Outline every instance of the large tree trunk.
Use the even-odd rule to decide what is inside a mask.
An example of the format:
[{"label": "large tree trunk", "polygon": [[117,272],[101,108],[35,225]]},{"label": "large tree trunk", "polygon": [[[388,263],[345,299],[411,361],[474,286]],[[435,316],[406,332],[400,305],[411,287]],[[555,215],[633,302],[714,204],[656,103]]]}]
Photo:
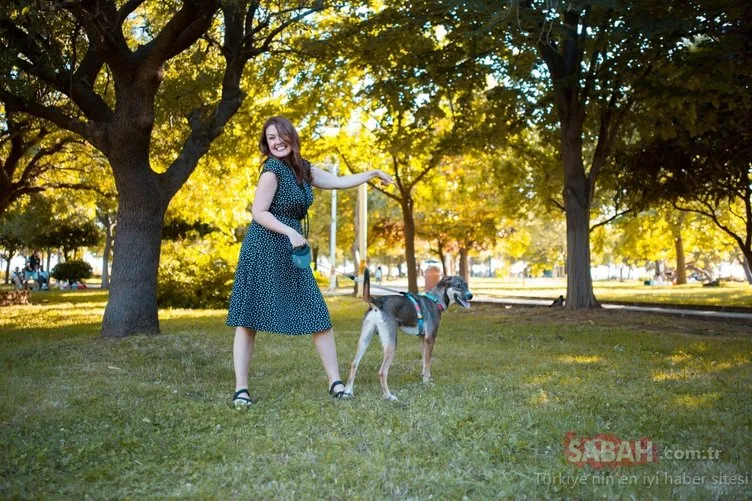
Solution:
[{"label": "large tree trunk", "polygon": [[566,308],[574,310],[596,307],[600,306],[593,293],[589,239],[590,233],[589,223],[590,211],[590,185],[583,168],[582,153],[581,124],[570,124],[562,121],[562,153],[565,176],[565,184],[563,196],[565,204],[567,233],[567,287]]},{"label": "large tree trunk", "polygon": [[444,276],[449,275],[446,260],[446,256],[444,252],[444,248],[442,240],[438,240],[437,244],[438,248],[437,253],[442,266],[442,271]]},{"label": "large tree trunk", "polygon": [[683,240],[680,232],[675,239],[676,263],[676,285],[682,285],[687,283],[686,260],[683,245]]},{"label": "large tree trunk", "polygon": [[470,280],[469,254],[467,248],[463,247],[459,251],[459,274],[468,284]]},{"label": "large tree trunk", "polygon": [[113,224],[111,215],[108,213],[102,213],[100,216],[100,220],[105,227],[105,236],[104,249],[102,259],[102,281],[101,288],[105,290],[109,289],[110,283],[109,267],[110,257],[112,250],[112,246],[114,237],[113,232]]},{"label": "large tree trunk", "polygon": [[[117,153],[110,161],[115,175],[119,196],[117,215],[118,228],[115,237],[113,263],[109,297],[103,320],[102,335],[107,338],[122,337],[137,333],[154,334],[159,333],[157,297],[157,275],[165,210],[170,200],[165,200],[157,175],[150,168],[148,160],[148,147],[128,149],[125,144],[118,145]],[[138,145],[137,134],[129,134],[131,142]]]},{"label": "large tree trunk", "polygon": [[752,256],[748,256],[744,253],[741,262],[748,284],[752,284],[752,271],[750,268],[750,263],[752,260]]},{"label": "large tree trunk", "polygon": [[403,216],[405,243],[405,255],[407,267],[408,281],[408,290],[413,293],[418,293],[416,260],[415,255],[415,226],[413,210],[413,199],[408,193],[402,200],[401,204]]}]

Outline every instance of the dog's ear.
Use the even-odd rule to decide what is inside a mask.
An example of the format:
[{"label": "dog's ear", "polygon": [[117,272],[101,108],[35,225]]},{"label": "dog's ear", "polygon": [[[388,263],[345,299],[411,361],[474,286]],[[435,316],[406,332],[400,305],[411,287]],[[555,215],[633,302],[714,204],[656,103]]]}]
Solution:
[{"label": "dog's ear", "polygon": [[450,286],[452,280],[451,276],[443,276],[439,281],[437,285],[441,287],[442,287],[446,288]]}]

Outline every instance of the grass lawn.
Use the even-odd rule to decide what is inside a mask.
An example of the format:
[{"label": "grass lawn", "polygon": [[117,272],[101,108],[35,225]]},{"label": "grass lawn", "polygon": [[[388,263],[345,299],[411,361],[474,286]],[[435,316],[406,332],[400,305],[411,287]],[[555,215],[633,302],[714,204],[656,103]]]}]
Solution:
[{"label": "grass lawn", "polygon": [[[678,286],[666,285],[645,286],[642,281],[594,281],[594,293],[599,301],[606,302],[614,301],[622,302],[693,305],[730,306],[752,308],[752,285],[734,282],[724,282],[721,287],[704,287],[699,283]],[[567,288],[566,279],[536,279],[509,281],[498,279],[472,278],[471,285],[474,293],[494,297],[521,297],[554,299],[561,294],[566,296]]]},{"label": "grass lawn", "polygon": [[[724,306],[752,308],[752,285],[736,282],[724,282],[721,287],[704,287],[699,283],[678,286],[666,285],[645,286],[642,281],[594,281],[594,293],[600,302],[616,302],[647,303],[671,305]],[[553,299],[567,293],[566,278],[556,279],[538,278],[532,280],[471,277],[470,284],[472,291],[480,297],[484,296],[496,298],[532,298]],[[407,288],[407,278],[386,281],[384,286]],[[352,282],[344,278],[339,278],[340,291],[349,291],[353,289]],[[420,278],[418,284],[422,287],[423,282]]]},{"label": "grass lawn", "polygon": [[[233,385],[230,329],[224,326],[224,311],[161,311],[163,335],[103,341],[97,331],[107,295],[99,291],[57,292],[33,295],[38,304],[0,309],[0,444],[0,498],[121,498],[186,497],[224,499],[389,498],[485,499],[490,498],[749,498],[752,472],[752,328],[744,325],[610,311],[576,312],[482,306],[446,313],[436,346],[432,386],[420,383],[419,340],[402,334],[389,383],[399,402],[382,400],[376,373],[381,357],[375,339],[361,364],[353,401],[333,401],[326,393],[326,380],[310,339],[259,333],[250,390],[259,403],[249,411],[235,411],[228,404]],[[607,433],[628,441],[650,436],[662,457],[659,462],[616,468],[578,467],[567,459],[563,442],[568,431],[582,438]],[[353,357],[365,304],[350,297],[329,298],[343,371]],[[676,451],[718,451],[718,459],[667,457],[668,449]]]}]

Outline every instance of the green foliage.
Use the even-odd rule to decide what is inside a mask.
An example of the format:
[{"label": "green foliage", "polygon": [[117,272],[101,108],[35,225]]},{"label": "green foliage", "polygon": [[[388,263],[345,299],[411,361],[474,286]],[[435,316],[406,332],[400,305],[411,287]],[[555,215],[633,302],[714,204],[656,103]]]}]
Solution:
[{"label": "green foliage", "polygon": [[68,219],[52,223],[42,234],[38,236],[35,242],[40,248],[62,248],[63,254],[67,256],[71,251],[75,252],[79,247],[90,247],[99,245],[102,236],[99,230],[93,221],[83,219],[79,217],[74,217]]},{"label": "green foliage", "polygon": [[190,223],[187,221],[180,219],[175,219],[163,225],[162,236],[163,240],[179,240],[191,236],[197,236],[202,237],[217,230],[206,222],[196,222]]},{"label": "green foliage", "polygon": [[330,281],[329,276],[320,270],[314,270],[313,275],[318,285],[323,288],[328,287]]},{"label": "green foliage", "polygon": [[93,272],[90,264],[84,261],[80,261],[68,261],[57,264],[51,271],[51,276],[57,280],[64,281],[71,283],[77,282],[91,277]]},{"label": "green foliage", "polygon": [[221,309],[227,307],[232,287],[239,246],[215,243],[214,249],[205,242],[193,242],[182,240],[162,242],[162,255],[158,276],[158,286],[157,301],[161,308],[200,308]]},{"label": "green foliage", "polygon": [[0,216],[0,246],[7,250],[19,250],[23,248],[32,249],[39,246],[47,229],[52,222],[53,206],[49,198],[38,194],[30,196],[28,200],[14,204]]}]

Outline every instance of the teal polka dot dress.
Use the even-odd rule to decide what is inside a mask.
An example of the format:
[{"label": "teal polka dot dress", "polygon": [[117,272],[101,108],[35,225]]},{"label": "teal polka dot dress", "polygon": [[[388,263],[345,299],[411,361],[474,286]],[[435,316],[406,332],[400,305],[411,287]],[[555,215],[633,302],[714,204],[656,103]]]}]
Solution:
[{"label": "teal polka dot dress", "polygon": [[[242,243],[226,322],[228,326],[242,326],[254,330],[293,335],[309,334],[332,328],[329,313],[311,269],[302,270],[294,266],[291,259],[292,246],[286,236],[267,229],[253,220]],[[264,163],[263,172],[272,172],[277,176],[278,187],[269,210],[278,220],[303,234],[301,222],[313,200],[313,192],[310,183],[299,186],[292,170],[281,160],[270,158]]]}]

